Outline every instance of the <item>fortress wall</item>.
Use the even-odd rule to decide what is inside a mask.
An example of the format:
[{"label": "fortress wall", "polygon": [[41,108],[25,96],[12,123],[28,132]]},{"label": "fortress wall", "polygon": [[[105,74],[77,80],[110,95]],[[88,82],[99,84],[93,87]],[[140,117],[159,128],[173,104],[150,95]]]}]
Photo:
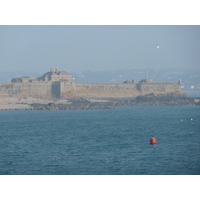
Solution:
[{"label": "fortress wall", "polygon": [[51,82],[36,82],[34,83],[0,83],[0,97],[19,97],[17,98],[25,97],[44,98],[51,98],[52,94],[51,93]]},{"label": "fortress wall", "polygon": [[77,97],[76,90],[76,86],[75,82],[60,82],[60,98],[67,99],[73,99]]},{"label": "fortress wall", "polygon": [[76,89],[77,97],[88,98],[98,98],[96,99],[102,98],[104,99],[109,98],[129,98],[138,96],[140,93],[136,88],[136,84],[132,83],[128,84],[122,83],[106,83],[108,84],[102,83],[76,83]]},{"label": "fortress wall", "polygon": [[174,92],[181,93],[180,86],[179,84],[169,83],[148,83],[150,84],[140,83],[142,84],[138,84],[138,89],[141,91],[142,95],[151,94],[149,93],[154,93],[155,95],[160,94],[172,93]]},{"label": "fortress wall", "polygon": [[181,94],[180,85],[172,83],[138,83],[140,84],[132,83],[85,83],[65,82],[50,82],[52,81],[46,82],[42,81],[40,82],[35,82],[21,83],[17,82],[9,83],[0,83],[0,97],[11,97],[24,98],[30,97],[48,99],[53,97],[54,98],[72,99],[76,98],[97,99],[126,98],[133,98],[142,95],[153,93],[156,95],[160,94],[164,94],[176,92]]}]

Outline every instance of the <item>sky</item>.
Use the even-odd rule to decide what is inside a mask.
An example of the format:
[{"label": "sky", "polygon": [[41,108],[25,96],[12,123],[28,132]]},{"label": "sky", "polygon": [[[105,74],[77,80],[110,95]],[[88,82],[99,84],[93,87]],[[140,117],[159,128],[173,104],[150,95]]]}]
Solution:
[{"label": "sky", "polygon": [[[162,69],[183,70],[185,69],[196,70],[200,69],[200,26],[185,25],[181,26],[175,25],[171,26],[151,25],[86,25],[55,25],[51,26],[37,25],[13,25],[4,26],[0,25],[0,72],[9,71],[44,72],[49,71],[50,68],[58,68],[70,72],[77,72],[90,70],[94,71],[132,69],[143,69],[147,70],[154,69]],[[159,48],[155,47],[159,44]]]}]

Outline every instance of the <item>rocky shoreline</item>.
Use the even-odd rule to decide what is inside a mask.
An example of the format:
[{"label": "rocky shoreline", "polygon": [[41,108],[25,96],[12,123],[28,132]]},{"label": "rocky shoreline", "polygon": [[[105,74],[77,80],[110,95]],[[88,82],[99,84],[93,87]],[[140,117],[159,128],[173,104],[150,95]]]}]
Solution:
[{"label": "rocky shoreline", "polygon": [[200,99],[196,98],[192,98],[182,95],[164,95],[154,96],[154,94],[143,96],[139,96],[133,99],[116,99],[98,100],[92,99],[88,100],[83,98],[71,100],[55,100],[48,99],[50,100],[36,99],[20,99],[14,100],[10,98],[4,100],[4,104],[2,103],[2,99],[0,99],[0,111],[4,111],[25,110],[85,110],[108,109],[113,109],[118,106],[174,106],[200,106]]}]

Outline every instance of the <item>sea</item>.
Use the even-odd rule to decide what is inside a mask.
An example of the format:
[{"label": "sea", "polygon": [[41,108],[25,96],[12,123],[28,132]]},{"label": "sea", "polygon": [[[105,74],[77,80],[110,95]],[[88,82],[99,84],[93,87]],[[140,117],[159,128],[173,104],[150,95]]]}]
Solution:
[{"label": "sea", "polygon": [[[0,111],[0,175],[200,175],[200,106],[132,106],[130,107],[115,107],[115,109],[101,110],[81,110],[59,111]],[[157,143],[154,145],[149,144],[151,137],[156,138]]]},{"label": "sea", "polygon": [[200,98],[200,89],[184,89],[180,90],[183,91],[181,92],[187,94],[188,97],[199,98]]}]

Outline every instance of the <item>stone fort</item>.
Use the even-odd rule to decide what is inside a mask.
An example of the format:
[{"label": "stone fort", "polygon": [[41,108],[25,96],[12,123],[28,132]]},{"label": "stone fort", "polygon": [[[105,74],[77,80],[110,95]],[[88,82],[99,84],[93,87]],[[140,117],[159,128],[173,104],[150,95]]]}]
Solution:
[{"label": "stone fort", "polygon": [[44,99],[50,99],[54,98],[63,99],[76,99],[80,98],[91,99],[121,99],[134,98],[141,95],[145,95],[154,93],[154,95],[165,94],[171,93],[182,94],[180,87],[181,82],[175,83],[153,83],[151,79],[144,79],[137,83],[135,80],[131,81],[126,81],[123,83],[75,83],[73,80],[71,75],[65,71],[61,71],[57,68],[54,70],[52,67],[49,72],[45,73],[43,76],[36,78],[32,78],[24,76],[20,78],[13,78],[10,83],[0,83],[0,97],[9,97],[26,98],[30,97]]}]

